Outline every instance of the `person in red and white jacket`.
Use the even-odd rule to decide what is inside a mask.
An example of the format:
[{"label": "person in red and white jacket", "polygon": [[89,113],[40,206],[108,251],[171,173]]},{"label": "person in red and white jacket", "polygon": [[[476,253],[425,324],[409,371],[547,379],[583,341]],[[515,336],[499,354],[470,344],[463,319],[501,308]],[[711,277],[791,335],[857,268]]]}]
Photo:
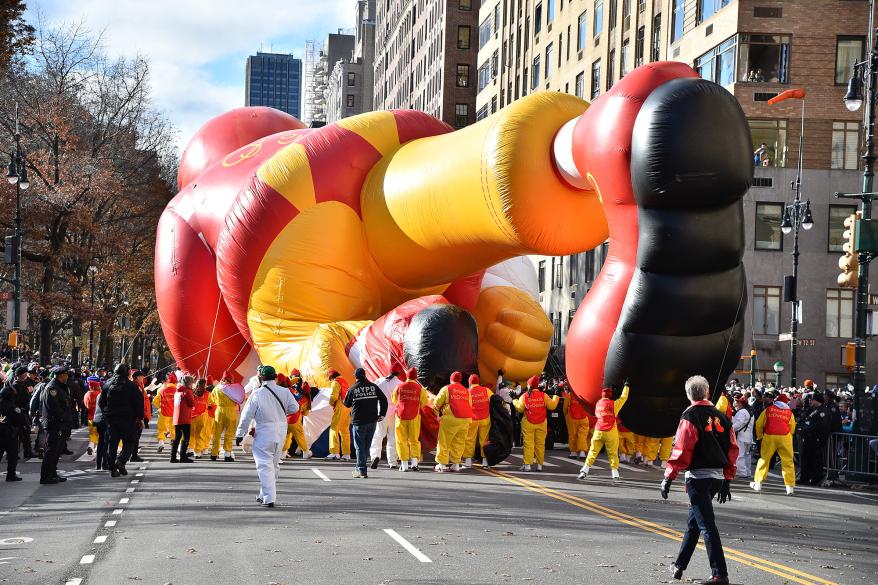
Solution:
[{"label": "person in red and white jacket", "polygon": [[677,558],[670,568],[674,579],[681,579],[702,533],[713,575],[703,583],[722,585],[729,584],[726,563],[719,532],[715,523],[712,500],[715,495],[719,504],[731,499],[730,482],[735,477],[738,447],[730,418],[715,408],[709,400],[709,384],[703,376],[693,376],[686,381],[685,390],[691,404],[682,414],[674,440],[674,445],[661,486],[661,497],[667,499],[671,484],[680,472],[685,472],[686,492],[690,502],[687,527]]}]

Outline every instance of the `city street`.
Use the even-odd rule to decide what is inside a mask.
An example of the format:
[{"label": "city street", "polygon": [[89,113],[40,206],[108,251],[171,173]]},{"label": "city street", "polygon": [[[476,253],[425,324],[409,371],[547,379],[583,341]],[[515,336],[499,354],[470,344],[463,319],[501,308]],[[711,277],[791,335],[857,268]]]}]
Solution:
[{"label": "city street", "polygon": [[[201,460],[191,465],[174,465],[156,454],[152,440],[145,442],[146,463],[129,466],[129,476],[117,479],[90,470],[80,429],[62,466],[70,481],[56,486],[38,486],[38,461],[20,466],[26,482],[0,485],[0,582],[17,584],[110,584],[129,583],[189,585],[223,583],[437,583],[460,584],[519,583],[666,583],[688,507],[679,480],[666,503],[658,495],[659,471],[622,466],[623,482],[612,484],[605,460],[597,463],[587,484],[574,480],[579,463],[567,461],[564,451],[551,451],[544,473],[519,473],[516,455],[493,471],[470,470],[461,474],[401,473],[379,467],[366,481],[351,478],[351,464],[296,460],[282,465],[277,508],[270,510],[255,505],[258,488],[251,458],[238,451],[235,464]],[[737,483],[732,503],[717,507],[732,583],[854,584],[878,582],[878,561],[872,545],[878,513],[878,494],[801,487],[794,497],[784,497],[778,476],[773,475],[762,494],[756,495]],[[697,551],[685,578],[701,580],[710,573],[703,551]]]}]

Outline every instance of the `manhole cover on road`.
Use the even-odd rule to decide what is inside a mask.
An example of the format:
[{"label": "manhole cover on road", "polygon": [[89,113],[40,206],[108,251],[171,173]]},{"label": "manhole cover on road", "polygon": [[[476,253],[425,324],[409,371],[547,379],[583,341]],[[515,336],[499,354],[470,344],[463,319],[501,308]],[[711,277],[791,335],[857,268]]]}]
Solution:
[{"label": "manhole cover on road", "polygon": [[28,543],[33,542],[34,539],[29,537],[11,537],[9,538],[0,539],[0,545],[13,545],[24,544]]}]

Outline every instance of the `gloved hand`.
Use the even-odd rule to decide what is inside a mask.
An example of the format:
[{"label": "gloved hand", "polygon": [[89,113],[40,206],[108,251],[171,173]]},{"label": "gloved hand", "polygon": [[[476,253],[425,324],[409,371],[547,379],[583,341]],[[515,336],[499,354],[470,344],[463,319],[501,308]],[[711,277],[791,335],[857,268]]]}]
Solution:
[{"label": "gloved hand", "polygon": [[664,478],[661,483],[660,488],[660,492],[663,499],[667,500],[671,485],[672,479]]},{"label": "gloved hand", "polygon": [[730,480],[726,480],[724,479],[721,487],[716,496],[716,501],[722,504],[732,499],[730,488]]},{"label": "gloved hand", "polygon": [[236,446],[240,446],[244,438],[239,436],[235,438],[235,444]]}]

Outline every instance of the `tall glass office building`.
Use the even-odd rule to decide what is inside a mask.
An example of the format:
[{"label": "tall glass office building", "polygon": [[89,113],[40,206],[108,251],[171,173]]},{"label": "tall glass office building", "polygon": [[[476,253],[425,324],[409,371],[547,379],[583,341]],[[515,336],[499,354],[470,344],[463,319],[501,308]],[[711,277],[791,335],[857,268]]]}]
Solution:
[{"label": "tall glass office building", "polygon": [[302,61],[289,54],[281,54],[257,52],[256,56],[249,56],[246,63],[245,96],[245,106],[268,106],[288,113],[298,118],[301,118]]}]

